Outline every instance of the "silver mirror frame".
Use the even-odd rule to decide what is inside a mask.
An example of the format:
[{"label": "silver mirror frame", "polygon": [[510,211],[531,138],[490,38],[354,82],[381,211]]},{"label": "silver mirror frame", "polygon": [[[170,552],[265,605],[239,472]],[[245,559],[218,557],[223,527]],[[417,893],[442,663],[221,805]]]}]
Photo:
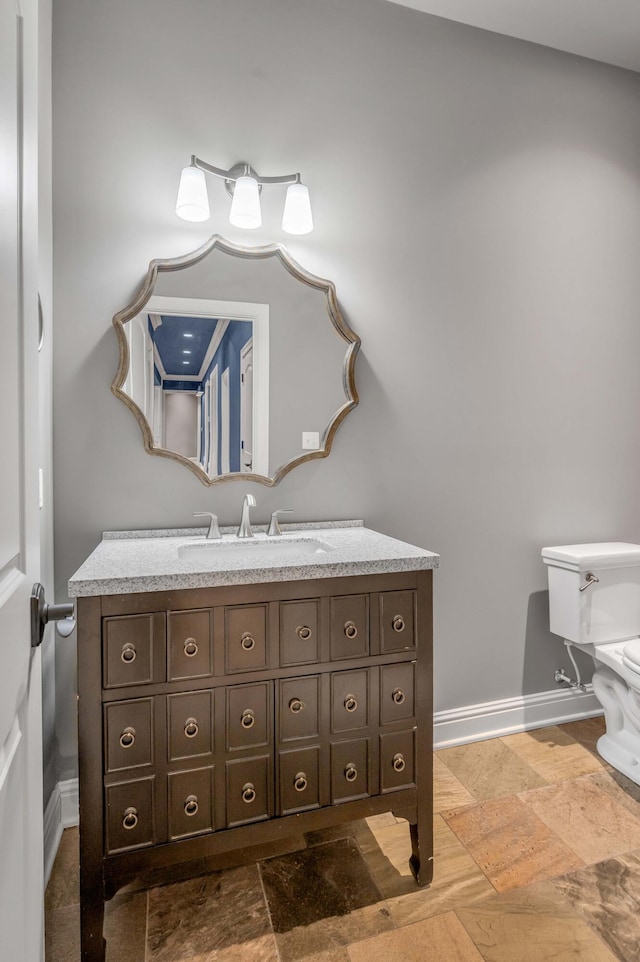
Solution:
[{"label": "silver mirror frame", "polygon": [[[275,244],[258,247],[248,247],[235,244],[219,235],[214,235],[193,252],[176,258],[152,260],[141,288],[130,303],[112,318],[119,344],[120,354],[119,367],[111,387],[112,391],[134,414],[141,428],[145,450],[150,454],[174,460],[186,466],[207,486],[234,480],[252,481],[273,487],[294,468],[303,463],[329,456],[336,431],[346,416],[360,402],[355,384],[355,360],[362,341],[345,321],[338,303],[334,284],[307,271],[296,262],[282,245]],[[124,324],[138,315],[153,294],[159,274],[189,268],[205,258],[214,248],[240,258],[252,259],[277,258],[288,272],[298,281],[324,292],[328,316],[336,332],[348,345],[343,364],[343,384],[346,401],[336,412],[323,432],[320,448],[294,458],[276,469],[273,477],[243,472],[236,472],[210,477],[200,465],[177,453],[154,445],[151,427],[142,411],[129,395],[122,390],[129,369],[130,357]]]}]

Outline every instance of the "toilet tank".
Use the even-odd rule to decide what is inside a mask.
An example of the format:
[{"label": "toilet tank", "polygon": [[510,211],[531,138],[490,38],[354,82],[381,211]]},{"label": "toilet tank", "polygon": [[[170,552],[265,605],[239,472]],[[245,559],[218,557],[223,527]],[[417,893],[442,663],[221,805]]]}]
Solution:
[{"label": "toilet tank", "polygon": [[[618,542],[570,545],[542,548],[542,556],[548,571],[550,620],[550,630],[573,643],[597,645],[631,638],[640,635],[640,545]],[[588,583],[590,573],[599,579],[581,591],[579,589]]]}]

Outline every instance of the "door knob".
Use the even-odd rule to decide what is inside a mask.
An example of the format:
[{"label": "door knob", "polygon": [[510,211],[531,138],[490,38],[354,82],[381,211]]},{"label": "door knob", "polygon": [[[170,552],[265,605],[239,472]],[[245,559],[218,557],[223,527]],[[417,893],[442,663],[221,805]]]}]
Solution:
[{"label": "door knob", "polygon": [[45,626],[50,622],[59,622],[57,629],[58,633],[64,637],[69,636],[75,627],[74,610],[74,604],[49,605],[45,603],[45,589],[39,582],[33,585],[30,602],[31,608],[31,647],[39,647],[43,640]]}]

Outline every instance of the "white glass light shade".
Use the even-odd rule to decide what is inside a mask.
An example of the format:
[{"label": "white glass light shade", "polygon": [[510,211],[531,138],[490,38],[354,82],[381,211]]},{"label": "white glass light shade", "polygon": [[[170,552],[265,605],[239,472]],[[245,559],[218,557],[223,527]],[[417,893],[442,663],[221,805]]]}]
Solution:
[{"label": "white glass light shade", "polygon": [[187,166],[182,171],[175,211],[182,219],[194,222],[206,221],[210,216],[210,212],[204,172],[195,166]]},{"label": "white glass light shade", "polygon": [[234,226],[246,229],[252,229],[260,227],[262,223],[258,184],[253,177],[244,175],[236,179],[229,219],[230,223]]},{"label": "white glass light shade", "polygon": [[308,188],[301,183],[292,183],[287,190],[282,225],[283,230],[288,233],[297,235],[309,233],[313,230],[313,221]]}]

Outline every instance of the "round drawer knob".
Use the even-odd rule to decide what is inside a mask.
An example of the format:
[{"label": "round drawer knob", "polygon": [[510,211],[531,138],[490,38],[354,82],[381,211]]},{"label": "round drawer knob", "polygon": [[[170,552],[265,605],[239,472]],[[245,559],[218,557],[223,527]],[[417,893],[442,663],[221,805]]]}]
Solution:
[{"label": "round drawer knob", "polygon": [[304,772],[300,772],[295,775],[294,782],[294,787],[297,792],[303,792],[307,788],[308,784],[307,776]]},{"label": "round drawer knob", "polygon": [[305,640],[309,639],[312,633],[311,629],[306,625],[304,626],[298,626],[296,629],[296,633],[300,639]]},{"label": "round drawer knob", "polygon": [[392,699],[395,704],[399,705],[403,704],[406,699],[405,693],[399,688],[395,688],[392,693]]},{"label": "round drawer knob", "polygon": [[243,728],[248,729],[252,728],[255,723],[255,717],[254,713],[251,709],[247,709],[243,711],[241,718],[241,724]]},{"label": "round drawer knob", "polygon": [[356,624],[352,621],[346,621],[344,628],[344,632],[347,637],[351,639],[355,638],[358,634],[358,630]]},{"label": "round drawer knob", "polygon": [[199,732],[199,727],[195,718],[188,718],[185,723],[184,731],[186,738],[192,738],[196,737]]},{"label": "round drawer knob", "polygon": [[123,730],[119,740],[120,745],[123,749],[127,749],[133,746],[135,741],[136,734],[135,729],[131,727],[128,727]]},{"label": "round drawer knob", "polygon": [[398,753],[393,756],[392,763],[393,767],[396,772],[401,772],[405,770],[406,765],[404,757],[402,753]]},{"label": "round drawer knob", "polygon": [[139,821],[137,811],[134,807],[130,807],[125,810],[122,825],[125,830],[132,830],[137,826]]},{"label": "round drawer knob", "polygon": [[304,704],[301,700],[297,698],[292,698],[289,703],[289,709],[292,713],[296,714],[300,712],[305,708]]},{"label": "round drawer knob", "polygon": [[135,646],[131,643],[126,643],[123,647],[121,653],[121,660],[126,664],[132,663],[136,658],[137,654]]},{"label": "round drawer knob", "polygon": [[197,813],[199,808],[197,798],[198,797],[194,795],[189,795],[185,801],[184,808],[185,814],[189,817],[195,816]]},{"label": "round drawer knob", "polygon": [[243,786],[242,793],[242,799],[245,804],[250,804],[256,800],[256,794],[254,786],[252,783],[247,783]]},{"label": "round drawer knob", "polygon": [[357,779],[358,775],[356,766],[352,763],[348,763],[345,768],[344,774],[347,781],[349,782],[353,782]]},{"label": "round drawer knob", "polygon": [[246,651],[250,651],[254,648],[256,643],[254,637],[248,632],[244,632],[241,637],[241,644],[242,648]]},{"label": "round drawer knob", "polygon": [[198,644],[194,638],[190,637],[185,640],[183,651],[186,657],[194,657],[198,652]]},{"label": "round drawer knob", "polygon": [[392,626],[394,631],[398,632],[402,632],[405,628],[405,623],[403,617],[400,615],[396,615],[392,621]]},{"label": "round drawer knob", "polygon": [[356,711],[358,707],[358,703],[356,697],[352,694],[348,694],[345,698],[344,702],[344,706],[347,712],[352,713]]}]

